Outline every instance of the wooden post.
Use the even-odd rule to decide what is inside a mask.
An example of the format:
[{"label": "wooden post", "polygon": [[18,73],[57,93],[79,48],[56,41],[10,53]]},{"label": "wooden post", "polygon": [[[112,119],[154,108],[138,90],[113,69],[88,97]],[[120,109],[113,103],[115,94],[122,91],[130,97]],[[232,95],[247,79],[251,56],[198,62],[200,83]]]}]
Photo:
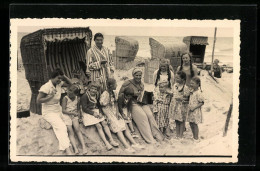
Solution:
[{"label": "wooden post", "polygon": [[213,69],[214,55],[214,51],[215,47],[216,37],[217,27],[215,27],[214,37],[213,48],[212,55],[211,68],[211,75],[213,73]]},{"label": "wooden post", "polygon": [[232,111],[233,105],[233,103],[231,103],[229,109],[226,120],[225,125],[224,132],[223,133],[223,137],[227,135],[227,132],[230,119]]}]

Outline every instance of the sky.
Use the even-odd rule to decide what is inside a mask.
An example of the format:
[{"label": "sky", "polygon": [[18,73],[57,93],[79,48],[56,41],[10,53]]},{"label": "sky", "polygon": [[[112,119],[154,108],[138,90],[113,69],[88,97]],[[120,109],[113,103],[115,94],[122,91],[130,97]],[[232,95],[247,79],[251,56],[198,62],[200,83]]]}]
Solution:
[{"label": "sky", "polygon": [[[183,36],[201,36],[214,37],[214,27],[145,27],[137,26],[139,27],[131,26],[121,26],[123,27],[117,26],[89,26],[92,31],[93,35],[98,32],[100,32],[106,35],[128,36],[178,36],[182,37]],[[65,27],[63,26],[27,26],[23,27],[19,26],[18,28],[18,32],[26,32],[30,33],[36,31],[40,29],[50,28],[54,28]],[[233,28],[218,27],[217,30],[217,37],[233,37]]]}]

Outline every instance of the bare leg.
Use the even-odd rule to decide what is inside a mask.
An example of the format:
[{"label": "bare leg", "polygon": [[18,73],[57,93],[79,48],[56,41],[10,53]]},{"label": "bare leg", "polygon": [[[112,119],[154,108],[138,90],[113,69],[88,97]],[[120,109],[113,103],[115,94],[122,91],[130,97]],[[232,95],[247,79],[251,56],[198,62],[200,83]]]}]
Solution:
[{"label": "bare leg", "polygon": [[135,132],[132,121],[129,123],[128,124],[129,128],[131,132]]},{"label": "bare leg", "polygon": [[83,155],[84,154],[88,153],[87,152],[86,146],[81,132],[80,129],[79,125],[78,120],[73,120],[72,123],[75,131],[77,135],[82,146]]},{"label": "bare leg", "polygon": [[184,128],[185,122],[180,122],[180,138],[184,137],[183,136]]},{"label": "bare leg", "polygon": [[104,129],[104,131],[108,137],[109,138],[109,142],[112,143],[110,144],[116,147],[120,146],[118,145],[120,144],[117,144],[114,140],[112,136],[109,128],[106,121],[102,121],[101,123]]},{"label": "bare leg", "polygon": [[192,123],[194,124],[194,139],[198,140],[199,139],[198,135],[199,133],[199,129],[197,124],[196,123]]},{"label": "bare leg", "polygon": [[194,138],[195,138],[194,125],[191,121],[190,123],[189,123],[192,131],[193,137]]},{"label": "bare leg", "polygon": [[136,144],[136,143],[132,136],[128,127],[126,125],[126,130],[124,132],[125,135],[130,142],[132,144]]},{"label": "bare leg", "polygon": [[180,124],[178,120],[175,120],[176,124],[176,137],[180,137]]},{"label": "bare leg", "polygon": [[78,149],[76,145],[76,142],[74,132],[72,126],[68,125],[70,126],[67,126],[67,127],[69,138],[73,147],[74,151],[76,154],[79,153]]},{"label": "bare leg", "polygon": [[108,150],[111,150],[112,148],[112,147],[106,139],[106,138],[101,125],[100,123],[99,123],[95,125],[101,138],[105,144]]},{"label": "bare leg", "polygon": [[124,136],[122,132],[118,132],[117,135],[119,139],[123,144],[125,147],[125,148],[129,148],[130,147],[128,143],[126,141]]}]

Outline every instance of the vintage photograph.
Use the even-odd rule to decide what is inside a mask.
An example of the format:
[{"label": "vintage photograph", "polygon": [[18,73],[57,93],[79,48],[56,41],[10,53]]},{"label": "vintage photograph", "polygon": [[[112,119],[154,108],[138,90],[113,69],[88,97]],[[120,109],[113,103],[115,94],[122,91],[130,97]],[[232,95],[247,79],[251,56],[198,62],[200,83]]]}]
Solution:
[{"label": "vintage photograph", "polygon": [[100,19],[91,19],[87,20],[79,19],[11,19],[11,50],[10,69],[11,87],[10,155],[11,161],[26,161],[105,162],[168,162],[173,163],[204,162],[236,162],[238,153],[238,119],[240,58],[239,53],[240,35],[239,20],[153,20],[131,19],[120,20]]}]

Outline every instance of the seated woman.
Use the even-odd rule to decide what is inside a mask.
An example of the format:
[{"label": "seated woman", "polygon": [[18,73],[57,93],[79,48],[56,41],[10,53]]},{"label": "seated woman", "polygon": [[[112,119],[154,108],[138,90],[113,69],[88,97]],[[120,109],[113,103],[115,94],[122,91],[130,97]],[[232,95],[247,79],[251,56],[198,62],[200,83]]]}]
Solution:
[{"label": "seated woman", "polygon": [[[93,82],[89,85],[88,89],[84,95],[83,94],[80,100],[80,105],[82,109],[82,116],[83,124],[86,126],[95,125],[101,138],[105,144],[108,151],[112,149],[112,146],[117,147],[120,145],[114,141],[112,137],[111,133],[106,121],[105,122],[104,118],[100,112],[99,107],[100,109],[100,106],[98,102],[98,96],[97,98],[98,91],[100,87],[98,83],[99,82]],[[103,131],[102,126],[103,126],[105,132],[109,139],[109,143],[106,139],[105,135]]]},{"label": "seated woman", "polygon": [[62,110],[60,105],[61,91],[61,86],[62,86],[64,82],[60,80],[65,80],[68,84],[72,84],[69,78],[65,76],[63,72],[59,69],[55,69],[51,74],[51,79],[40,88],[39,93],[37,99],[37,103],[42,103],[42,115],[45,120],[50,123],[59,142],[59,149],[61,150],[65,150],[67,154],[71,155],[72,153],[69,147],[70,147],[70,142],[67,131],[67,128],[65,124],[62,119]]},{"label": "seated woman", "polygon": [[151,143],[155,142],[154,137],[159,141],[162,141],[164,138],[157,125],[152,112],[148,105],[142,103],[142,95],[144,91],[144,86],[141,80],[142,76],[142,69],[138,68],[134,68],[132,72],[132,74],[134,78],[130,80],[125,81],[122,86],[120,90],[120,94],[123,93],[125,88],[127,87],[131,87],[134,91],[134,95],[132,105],[132,111],[131,111],[133,119],[137,126],[142,136],[147,143]]},{"label": "seated woman", "polygon": [[112,78],[108,78],[107,83],[107,91],[105,91],[101,94],[100,101],[100,105],[102,106],[102,110],[103,112],[106,116],[109,124],[108,124],[112,132],[116,133],[119,139],[123,144],[128,152],[134,152],[135,150],[131,148],[129,144],[125,141],[124,133],[132,145],[133,148],[137,149],[142,148],[141,146],[137,144],[131,135],[130,131],[126,125],[124,120],[118,111],[117,100],[116,92],[113,91],[117,88],[116,80]]}]

